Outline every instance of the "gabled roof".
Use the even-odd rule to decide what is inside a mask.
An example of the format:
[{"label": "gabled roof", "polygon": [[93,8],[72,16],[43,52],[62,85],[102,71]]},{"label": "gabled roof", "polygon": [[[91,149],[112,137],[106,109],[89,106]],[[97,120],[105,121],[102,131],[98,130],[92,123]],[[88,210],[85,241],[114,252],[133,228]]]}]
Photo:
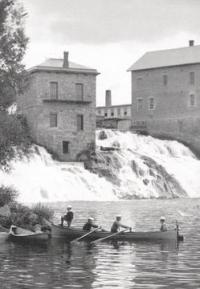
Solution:
[{"label": "gabled roof", "polygon": [[63,59],[50,58],[48,59],[47,59],[43,62],[40,64],[29,69],[30,72],[41,70],[56,71],[61,71],[76,72],[89,73],[98,74],[97,70],[92,68],[81,65],[73,62],[69,61],[69,67],[65,68],[63,66]]},{"label": "gabled roof", "polygon": [[180,48],[163,50],[157,51],[148,52],[146,53],[127,70],[129,71],[133,71],[150,69],[157,68],[175,66],[183,65],[200,63],[200,45],[196,45],[198,46],[192,46]]}]

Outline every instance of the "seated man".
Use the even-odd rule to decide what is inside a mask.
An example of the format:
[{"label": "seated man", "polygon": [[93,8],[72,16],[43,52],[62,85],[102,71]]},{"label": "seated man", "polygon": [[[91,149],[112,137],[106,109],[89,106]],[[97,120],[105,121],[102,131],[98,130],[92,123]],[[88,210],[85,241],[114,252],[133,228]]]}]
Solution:
[{"label": "seated man", "polygon": [[161,232],[167,231],[167,227],[165,221],[165,217],[162,216],[160,219],[161,227],[160,226],[160,231],[163,231]]},{"label": "seated man", "polygon": [[116,218],[116,219],[113,224],[111,228],[111,232],[114,233],[115,233],[119,232],[121,227],[124,228],[129,229],[131,232],[132,228],[131,227],[121,224],[121,219],[122,219],[121,215],[117,215]]},{"label": "seated man", "polygon": [[63,226],[65,220],[67,223],[67,227],[70,228],[74,215],[73,211],[72,210],[72,206],[68,205],[67,209],[67,213],[65,215],[61,217],[61,226]]},{"label": "seated man", "polygon": [[102,228],[98,226],[99,225],[94,224],[94,219],[91,217],[87,219],[89,220],[84,224],[83,229],[83,230],[87,231],[91,231],[92,228],[100,228],[98,229]]}]

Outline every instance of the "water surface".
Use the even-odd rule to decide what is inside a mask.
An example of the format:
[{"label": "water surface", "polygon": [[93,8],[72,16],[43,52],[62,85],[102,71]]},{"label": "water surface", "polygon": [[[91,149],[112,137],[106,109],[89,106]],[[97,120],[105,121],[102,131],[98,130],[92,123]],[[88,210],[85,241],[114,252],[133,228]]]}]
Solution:
[{"label": "water surface", "polygon": [[[71,203],[75,212],[75,218],[74,225],[81,226],[88,216],[93,216],[105,229],[109,229],[116,214],[122,214],[124,223],[131,225],[136,230],[147,230],[159,228],[159,218],[162,214],[166,216],[169,227],[174,227],[176,218],[179,220],[181,229],[185,237],[185,241],[178,245],[174,243],[126,243],[121,242],[113,244],[109,243],[100,243],[93,246],[87,243],[81,242],[77,244],[70,244],[63,242],[53,240],[45,247],[19,245],[11,243],[1,243],[0,250],[0,289],[6,289],[53,288],[57,289],[72,288],[153,288],[151,289],[160,288],[200,288],[200,228],[199,224],[200,218],[200,200],[190,199],[175,200],[146,200],[115,202],[75,202]],[[61,213],[63,213],[67,204],[58,203],[51,206],[57,211],[55,221],[59,219]]]}]

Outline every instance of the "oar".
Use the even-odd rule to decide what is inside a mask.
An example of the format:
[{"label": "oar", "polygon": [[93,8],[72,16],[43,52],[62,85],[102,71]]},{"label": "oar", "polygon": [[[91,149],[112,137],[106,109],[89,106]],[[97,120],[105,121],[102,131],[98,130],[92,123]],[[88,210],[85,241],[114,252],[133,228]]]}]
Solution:
[{"label": "oar", "polygon": [[126,230],[128,229],[124,230],[114,233],[110,235],[96,240],[91,242],[91,244],[95,244],[100,242],[109,238],[117,235],[126,231],[128,231]]},{"label": "oar", "polygon": [[79,237],[75,239],[70,243],[73,243],[79,241],[85,237],[91,234],[99,229],[100,228],[96,228],[93,230],[88,232],[80,237]]}]

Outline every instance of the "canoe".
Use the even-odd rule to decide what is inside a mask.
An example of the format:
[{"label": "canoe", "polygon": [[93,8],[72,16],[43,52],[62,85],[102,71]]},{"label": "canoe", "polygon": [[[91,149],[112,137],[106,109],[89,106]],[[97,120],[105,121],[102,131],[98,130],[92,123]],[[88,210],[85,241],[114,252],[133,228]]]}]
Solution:
[{"label": "canoe", "polygon": [[0,244],[1,244],[8,240],[9,234],[8,235],[9,229],[6,228],[0,225]]},{"label": "canoe", "polygon": [[49,233],[45,232],[33,232],[19,227],[15,227],[15,230],[11,229],[13,228],[11,226],[9,233],[9,240],[10,240],[14,242],[29,243],[35,243],[33,244],[43,243],[48,241],[50,236],[49,237]]},{"label": "canoe", "polygon": [[2,232],[1,230],[0,235],[0,244],[1,244],[8,240],[9,234],[6,232]]},{"label": "canoe", "polygon": [[[183,237],[178,234],[177,229],[173,229],[175,230],[170,230],[163,232],[159,231],[139,232],[123,232],[112,237],[107,239],[109,241],[149,241],[170,240],[181,240]],[[80,237],[87,233],[87,232],[81,229],[75,228],[71,228],[63,227],[59,225],[52,225],[52,238],[61,238],[67,240],[65,241],[70,241],[72,240]],[[112,234],[111,232],[99,231],[95,231],[90,234],[84,238],[82,239],[86,241],[91,241],[106,237]]]}]

